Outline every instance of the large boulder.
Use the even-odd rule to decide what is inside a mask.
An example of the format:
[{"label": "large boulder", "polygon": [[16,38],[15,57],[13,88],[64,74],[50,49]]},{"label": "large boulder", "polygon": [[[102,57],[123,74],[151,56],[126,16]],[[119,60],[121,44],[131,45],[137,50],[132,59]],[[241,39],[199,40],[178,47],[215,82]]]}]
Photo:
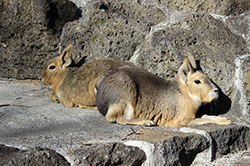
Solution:
[{"label": "large boulder", "polygon": [[210,146],[209,144],[209,140],[205,137],[201,135],[194,133],[185,133],[177,131],[170,131],[162,129],[143,129],[137,134],[135,139],[146,141],[152,143],[154,147],[154,152],[155,164],[158,165],[191,165],[198,153],[199,153],[206,150]]},{"label": "large boulder", "polygon": [[69,166],[70,164],[65,158],[53,150],[45,148],[35,148],[27,150],[21,150],[17,148],[10,147],[3,145],[0,144],[0,156],[1,162],[0,160],[0,165],[9,166],[13,165],[20,166],[25,166],[30,165],[30,166],[34,165],[39,166],[47,165],[60,166]]},{"label": "large boulder", "polygon": [[75,164],[80,165],[88,166],[95,165],[102,165],[117,166],[115,165],[127,166],[142,165],[142,163],[146,160],[146,156],[143,150],[139,149],[138,147],[130,146],[126,146],[125,144],[121,143],[108,143],[104,144],[91,144],[83,146],[80,148],[73,151]]},{"label": "large boulder", "polygon": [[107,1],[92,1],[86,5],[83,16],[83,18],[73,22],[68,23],[64,26],[61,37],[62,46],[65,47],[69,44],[74,44],[75,51],[79,59],[87,57],[86,61],[93,61],[91,60],[107,57],[116,58],[122,60],[129,60],[134,53],[137,47],[143,42],[145,37],[149,32],[152,25],[156,24],[165,17],[163,12],[153,6],[148,6],[133,0],[109,0]]},{"label": "large boulder", "polygon": [[[223,22],[214,18],[214,17],[208,14],[182,14],[183,18],[177,15],[181,13],[169,13],[172,17],[171,21],[168,19],[153,27],[151,31],[143,43],[131,59],[136,65],[164,78],[169,79],[175,76],[179,66],[187,55],[192,54],[198,59],[201,59],[200,64],[205,72],[225,91],[229,91],[234,84],[232,78],[234,75],[234,61],[239,55],[243,55],[248,52],[247,45],[243,38],[231,32]],[[229,80],[231,80],[229,85],[228,86]]]},{"label": "large boulder", "polygon": [[0,77],[23,79],[28,78],[38,79],[41,74],[41,69],[44,62],[58,53],[59,45],[59,38],[63,27],[66,22],[78,19],[82,14],[75,4],[69,1],[51,0],[46,1],[36,0],[11,0],[9,1],[1,1],[0,8],[1,15],[0,16],[0,33],[1,31],[0,42],[0,66],[1,68]]},{"label": "large boulder", "polygon": [[250,4],[248,0],[225,0],[221,1],[207,0],[191,0],[193,1],[185,0],[163,1],[153,0],[152,0],[144,0],[144,3],[153,4],[163,9],[165,8],[169,8],[174,9],[180,11],[190,12],[195,13],[193,12],[210,13],[224,15],[239,15],[245,12],[246,12],[250,11]]}]

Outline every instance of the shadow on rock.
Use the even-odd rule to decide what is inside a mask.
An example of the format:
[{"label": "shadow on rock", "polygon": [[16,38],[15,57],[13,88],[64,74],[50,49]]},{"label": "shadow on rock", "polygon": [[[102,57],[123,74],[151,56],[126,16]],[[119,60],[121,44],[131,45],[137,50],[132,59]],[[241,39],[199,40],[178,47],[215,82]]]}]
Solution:
[{"label": "shadow on rock", "polygon": [[[231,100],[229,97],[224,94],[219,86],[211,80],[211,81],[218,89],[219,94],[219,98],[218,99],[213,101],[210,103],[205,104],[200,107],[198,111],[196,116],[199,117],[200,117],[205,114],[210,115],[218,115],[227,113],[230,110],[232,101]],[[203,71],[200,65],[200,61],[196,59],[197,69]]]},{"label": "shadow on rock", "polygon": [[211,102],[212,103],[205,104],[199,108],[198,112],[197,113],[197,117],[200,117],[205,114],[210,115],[218,115],[227,113],[230,110],[232,101],[231,100],[228,96],[226,96],[218,86],[214,83],[217,87],[219,90],[219,97],[218,99]]}]

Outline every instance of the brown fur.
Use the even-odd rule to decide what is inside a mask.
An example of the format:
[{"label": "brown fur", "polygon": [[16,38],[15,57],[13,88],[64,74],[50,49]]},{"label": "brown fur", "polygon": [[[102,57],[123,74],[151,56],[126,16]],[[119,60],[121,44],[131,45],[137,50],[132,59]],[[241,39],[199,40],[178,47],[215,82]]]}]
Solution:
[{"label": "brown fur", "polygon": [[58,97],[60,103],[68,107],[96,108],[96,92],[99,85],[105,75],[114,70],[122,66],[134,66],[128,62],[124,62],[113,59],[104,59],[96,60],[92,62],[85,64],[80,67],[74,67],[72,64],[72,58],[74,57],[73,46],[69,45],[62,53],[61,55],[50,60],[45,64],[43,71],[42,79],[45,84],[50,85],[52,84],[54,93],[49,94],[51,100],[55,102]]},{"label": "brown fur", "polygon": [[123,124],[153,125],[179,127],[205,123],[230,124],[230,121],[224,118],[216,117],[208,118],[208,116],[199,119],[195,119],[196,114],[202,103],[210,102],[218,98],[218,89],[209,79],[204,73],[198,70],[193,56],[189,56],[189,58],[184,60],[183,64],[179,69],[178,73],[175,79],[169,82],[157,76],[142,70],[125,67],[120,68],[120,69],[104,78],[99,87],[97,94],[97,106],[99,111],[105,116],[105,120],[109,122],[115,122]]}]

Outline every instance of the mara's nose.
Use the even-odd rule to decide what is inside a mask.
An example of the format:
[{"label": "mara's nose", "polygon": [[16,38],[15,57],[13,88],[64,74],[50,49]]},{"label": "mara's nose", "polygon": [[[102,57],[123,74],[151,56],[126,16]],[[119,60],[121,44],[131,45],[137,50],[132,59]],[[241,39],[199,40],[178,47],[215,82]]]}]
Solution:
[{"label": "mara's nose", "polygon": [[216,89],[215,87],[214,92],[218,93],[219,91],[217,87]]},{"label": "mara's nose", "polygon": [[213,91],[213,95],[211,96],[213,99],[217,99],[219,96],[219,89],[218,88],[214,88]]}]

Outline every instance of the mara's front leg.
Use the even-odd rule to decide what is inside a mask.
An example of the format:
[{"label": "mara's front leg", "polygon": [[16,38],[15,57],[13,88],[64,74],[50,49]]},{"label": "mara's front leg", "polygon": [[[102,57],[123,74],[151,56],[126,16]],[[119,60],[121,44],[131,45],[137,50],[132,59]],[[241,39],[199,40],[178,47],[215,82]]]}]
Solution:
[{"label": "mara's front leg", "polygon": [[186,127],[189,122],[195,119],[195,114],[191,113],[188,114],[184,112],[185,113],[179,113],[179,115],[175,116],[170,119],[163,119],[161,122],[161,124],[157,124],[160,126],[171,127]]},{"label": "mara's front leg", "polygon": [[129,120],[124,117],[118,117],[116,121],[117,123],[121,124],[125,124],[138,125],[143,126],[141,125],[149,126],[153,126],[157,125],[156,123],[151,120],[143,119],[133,119]]},{"label": "mara's front leg", "polygon": [[99,109],[95,106],[90,106],[82,105],[78,105],[78,107],[88,109],[92,109],[96,110]]},{"label": "mara's front leg", "polygon": [[227,125],[231,124],[231,120],[229,120],[225,117],[214,116],[204,115],[200,118],[197,118],[191,121],[187,124],[187,126],[196,125],[198,125],[210,123],[220,125]]},{"label": "mara's front leg", "polygon": [[53,92],[54,93],[50,93],[49,96],[49,97],[53,102],[58,103],[59,103],[59,100],[57,94]]}]

